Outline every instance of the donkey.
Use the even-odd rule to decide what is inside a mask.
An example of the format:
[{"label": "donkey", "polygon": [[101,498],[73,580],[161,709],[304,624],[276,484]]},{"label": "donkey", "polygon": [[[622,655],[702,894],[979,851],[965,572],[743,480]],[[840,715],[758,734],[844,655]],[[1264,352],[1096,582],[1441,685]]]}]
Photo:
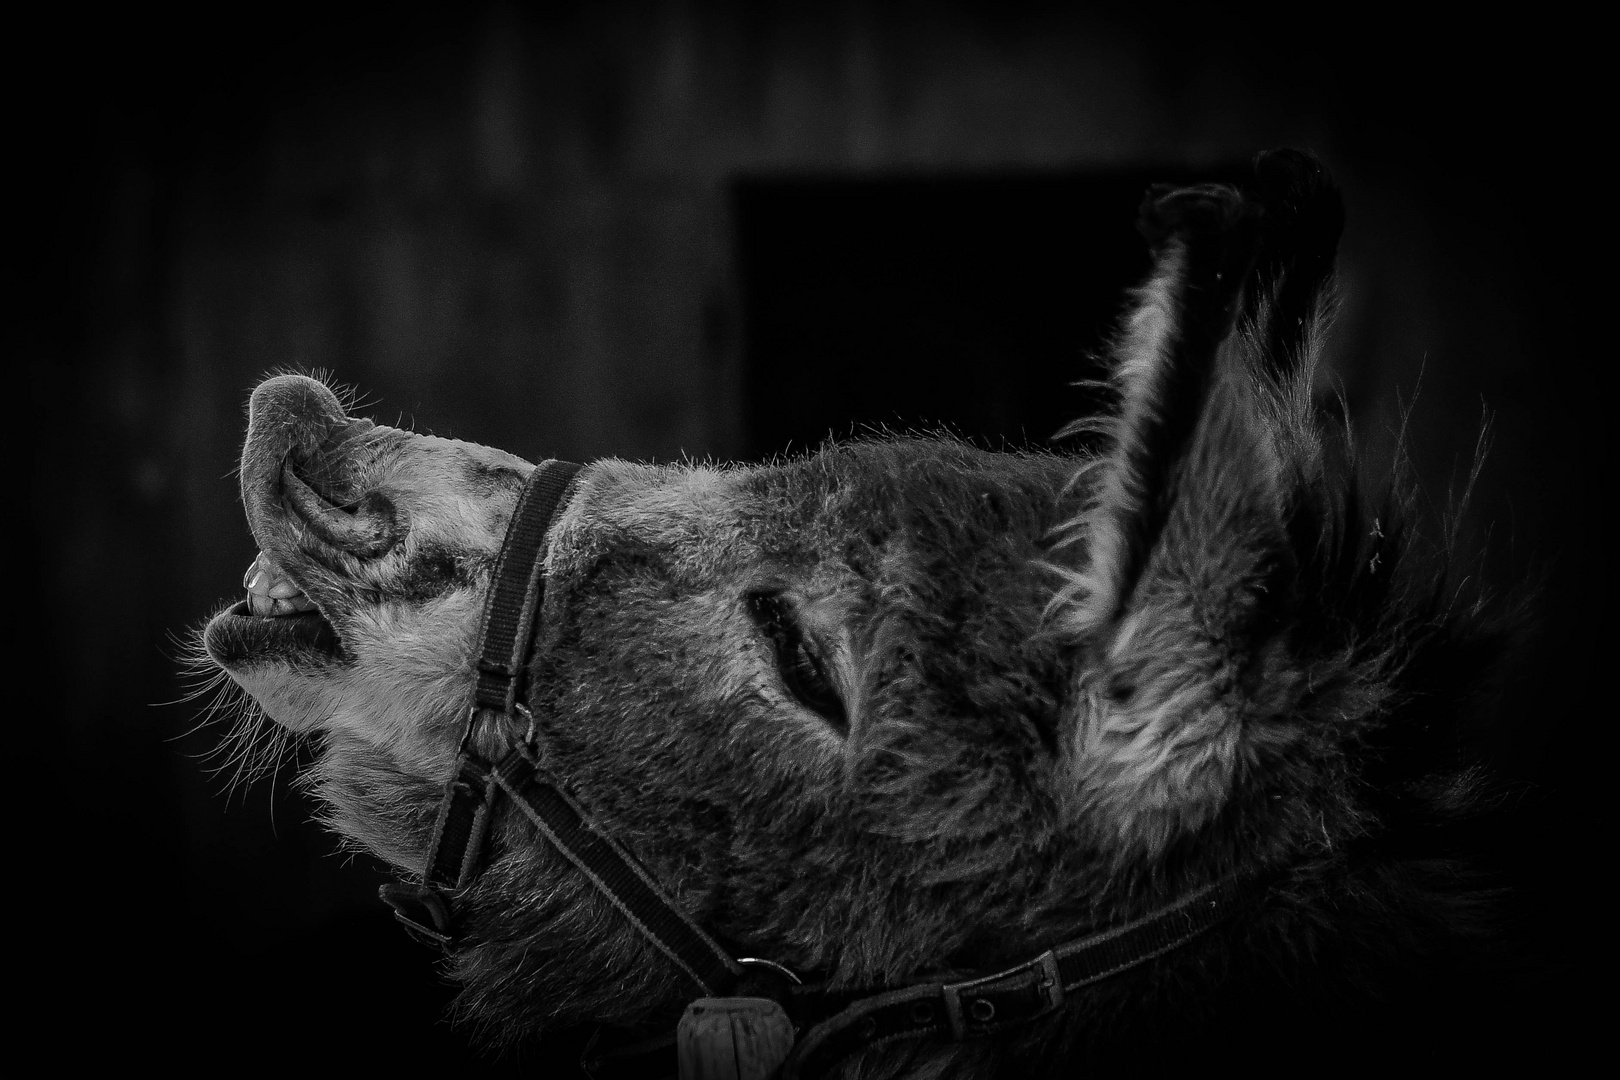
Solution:
[{"label": "donkey", "polygon": [[1237,1036],[1247,1061],[1321,1040],[1343,1053],[1369,1024],[1394,1022],[1486,928],[1481,897],[1446,844],[1486,781],[1459,748],[1484,714],[1507,633],[1455,571],[1449,544],[1419,539],[1405,488],[1361,479],[1343,425],[1312,405],[1343,212],[1338,192],[1314,157],[1284,150],[1259,156],[1249,183],[1150,189],[1138,221],[1154,259],[1111,344],[1113,407],[1073,428],[1096,436],[1090,449],[998,454],[943,437],[851,440],[766,465],[532,464],[500,450],[357,420],[324,382],[280,374],[252,391],[239,481],[258,555],[239,601],[207,622],[200,647],[264,720],[320,745],[308,779],[333,830],[406,875],[388,894],[408,926],[446,950],[461,1013],[496,1045],[529,1045],[548,1033],[600,1024],[597,1074],[947,1076],[1067,1074],[1078,1063],[1201,1060]]}]

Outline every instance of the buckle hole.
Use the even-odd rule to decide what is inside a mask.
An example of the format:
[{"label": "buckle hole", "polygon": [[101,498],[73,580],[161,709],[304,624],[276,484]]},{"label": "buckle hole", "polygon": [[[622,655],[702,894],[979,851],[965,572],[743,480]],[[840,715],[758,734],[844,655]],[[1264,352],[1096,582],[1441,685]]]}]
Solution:
[{"label": "buckle hole", "polygon": [[987,999],[974,999],[969,1006],[969,1015],[975,1022],[984,1023],[990,1021],[995,1015],[996,1010],[993,1002]]}]

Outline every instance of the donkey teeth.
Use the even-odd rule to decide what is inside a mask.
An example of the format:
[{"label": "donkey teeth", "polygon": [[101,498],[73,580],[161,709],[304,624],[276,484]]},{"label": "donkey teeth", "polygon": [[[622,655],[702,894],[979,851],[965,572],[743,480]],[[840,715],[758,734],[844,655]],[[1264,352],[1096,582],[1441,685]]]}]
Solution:
[{"label": "donkey teeth", "polygon": [[244,576],[243,583],[248,593],[247,600],[248,608],[253,614],[266,617],[277,617],[315,609],[315,605],[303,594],[301,590],[272,563],[264,553],[260,552]]},{"label": "donkey teeth", "polygon": [[261,552],[244,576],[243,585],[249,592],[267,596],[276,599],[288,599],[302,594],[301,590]]},{"label": "donkey teeth", "polygon": [[291,599],[302,595],[302,591],[288,579],[282,578],[274,581],[268,589],[268,594],[271,598],[281,600]]},{"label": "donkey teeth", "polygon": [[273,618],[288,616],[315,609],[315,605],[302,595],[289,599],[278,599],[255,593],[249,593],[247,601],[249,610],[257,616]]}]

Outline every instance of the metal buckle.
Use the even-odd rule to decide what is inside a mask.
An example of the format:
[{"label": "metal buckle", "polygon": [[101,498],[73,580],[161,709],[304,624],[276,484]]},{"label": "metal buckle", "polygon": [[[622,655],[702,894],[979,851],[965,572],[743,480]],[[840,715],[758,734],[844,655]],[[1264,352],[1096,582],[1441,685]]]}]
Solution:
[{"label": "metal buckle", "polygon": [[[988,1034],[1007,1024],[1026,1022],[1050,1014],[1063,1004],[1064,994],[1059,967],[1054,952],[1048,950],[1035,959],[998,973],[971,980],[943,985],[941,989],[953,1039],[959,1041]],[[1008,1004],[1007,996],[1026,987],[1040,996],[1042,1004],[1031,1012],[1019,1008],[1015,1015],[999,1015],[1001,1008]]]}]

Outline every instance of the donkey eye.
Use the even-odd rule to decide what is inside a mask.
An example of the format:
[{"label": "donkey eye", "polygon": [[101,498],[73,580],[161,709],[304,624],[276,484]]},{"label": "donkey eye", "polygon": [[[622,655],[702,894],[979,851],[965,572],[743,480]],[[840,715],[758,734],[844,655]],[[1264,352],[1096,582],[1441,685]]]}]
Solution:
[{"label": "donkey eye", "polygon": [[849,724],[846,709],[829,674],[827,661],[813,638],[805,632],[795,616],[792,605],[778,593],[753,593],[748,596],[748,612],[771,644],[778,673],[785,687],[800,704],[818,714],[840,733],[848,734]]}]

